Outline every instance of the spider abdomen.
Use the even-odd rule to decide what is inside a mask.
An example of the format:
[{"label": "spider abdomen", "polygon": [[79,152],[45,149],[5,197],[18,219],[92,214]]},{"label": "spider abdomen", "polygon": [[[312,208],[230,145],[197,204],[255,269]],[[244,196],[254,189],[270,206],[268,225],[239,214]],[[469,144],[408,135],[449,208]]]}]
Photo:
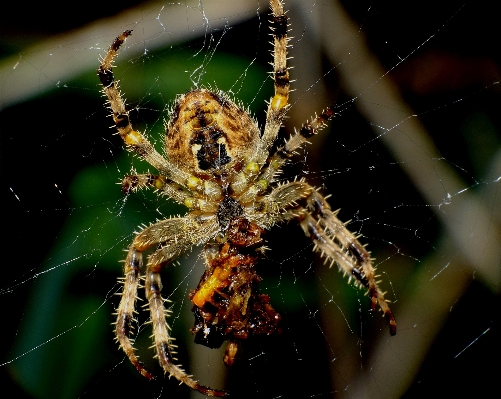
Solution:
[{"label": "spider abdomen", "polygon": [[215,173],[224,171],[231,173],[233,165],[247,160],[255,147],[260,135],[259,129],[255,121],[245,111],[224,95],[215,93],[205,89],[196,89],[178,97],[170,118],[166,131],[166,152],[169,159],[183,169],[203,178],[209,178]]}]

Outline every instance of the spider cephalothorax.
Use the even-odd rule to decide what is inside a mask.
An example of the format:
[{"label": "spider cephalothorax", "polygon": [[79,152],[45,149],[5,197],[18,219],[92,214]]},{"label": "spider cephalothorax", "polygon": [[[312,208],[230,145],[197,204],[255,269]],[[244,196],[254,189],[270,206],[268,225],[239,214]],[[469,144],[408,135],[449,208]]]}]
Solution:
[{"label": "spider cephalothorax", "polygon": [[[159,221],[141,230],[134,238],[129,248],[124,267],[124,288],[117,312],[116,333],[119,344],[140,373],[149,378],[153,376],[138,359],[131,338],[137,293],[142,277],[144,279],[157,357],[165,372],[208,396],[225,396],[225,392],[200,385],[174,363],[174,348],[166,320],[167,315],[161,294],[161,270],[195,245],[204,245],[206,269],[197,288],[190,293],[195,321],[193,329],[196,342],[211,347],[220,347],[225,340],[229,341],[224,357],[226,365],[232,365],[240,341],[256,334],[272,334],[280,331],[280,315],[273,309],[268,296],[259,292],[258,286],[261,279],[253,268],[264,250],[262,236],[263,232],[275,225],[295,219],[320,253],[332,267],[334,263],[358,285],[367,289],[371,300],[371,310],[379,305],[389,324],[391,336],[396,333],[396,322],[378,285],[369,252],[337,217],[319,192],[302,179],[279,185],[276,177],[293,154],[324,126],[325,122],[336,115],[331,107],[302,126],[300,130],[272,153],[280,127],[288,109],[289,77],[287,65],[287,19],[281,0],[271,0],[275,93],[268,105],[265,127],[262,133],[251,116],[222,93],[198,88],[178,97],[166,127],[165,157],[159,154],[142,134],[132,129],[125,105],[113,76],[112,65],[119,48],[132,31],[124,31],[111,45],[98,70],[98,74],[109,102],[116,128],[129,149],[156,169],[159,174],[134,174],[123,178],[122,188],[125,193],[150,187],[188,208],[186,215]],[[144,266],[142,253],[147,250],[152,250]]]}]

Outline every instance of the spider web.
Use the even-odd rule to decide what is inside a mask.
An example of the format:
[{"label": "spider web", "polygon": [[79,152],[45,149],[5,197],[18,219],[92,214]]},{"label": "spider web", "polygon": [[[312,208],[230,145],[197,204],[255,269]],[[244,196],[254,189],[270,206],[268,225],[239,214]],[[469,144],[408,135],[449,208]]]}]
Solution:
[{"label": "spider web", "polygon": [[[501,204],[500,63],[496,14],[485,2],[365,2],[287,1],[291,25],[292,107],[282,133],[284,138],[321,108],[334,103],[339,114],[287,168],[288,178],[302,177],[332,196],[329,200],[372,252],[397,321],[398,334],[392,338],[378,312],[369,312],[369,299],[311,253],[312,246],[294,223],[272,230],[265,236],[271,249],[259,267],[263,287],[283,319],[283,334],[271,337],[255,337],[245,342],[231,371],[222,366],[222,351],[195,345],[189,330],[194,322],[187,293],[196,286],[204,267],[196,249],[164,272],[164,295],[172,302],[170,324],[177,339],[180,363],[203,384],[229,390],[237,398],[342,397],[402,397],[487,395],[495,390],[490,383],[500,371],[486,361],[500,352],[499,327],[501,276]],[[118,137],[114,136],[95,73],[99,57],[123,29],[135,30],[118,58],[116,72],[131,111],[132,122],[161,149],[164,117],[176,95],[200,84],[225,90],[247,105],[263,126],[265,102],[271,95],[269,31],[266,0],[125,4],[120,14],[108,4],[77,13],[52,10],[13,9],[3,12],[0,75],[2,203],[5,209],[3,278],[0,284],[4,342],[0,354],[0,381],[11,396],[41,398],[99,397],[112,394],[124,397],[202,397],[174,381],[161,377],[150,383],[137,374],[114,342],[112,327],[121,260],[137,226],[184,211],[147,191],[123,198],[116,183],[132,169],[145,173],[148,166],[126,153]],[[146,312],[140,311],[137,345],[141,359],[161,376],[151,352]]]}]

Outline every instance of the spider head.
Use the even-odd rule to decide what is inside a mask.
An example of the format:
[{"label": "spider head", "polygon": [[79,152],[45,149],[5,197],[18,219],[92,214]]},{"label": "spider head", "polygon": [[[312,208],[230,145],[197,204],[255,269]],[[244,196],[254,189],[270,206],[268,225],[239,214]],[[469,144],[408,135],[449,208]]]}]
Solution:
[{"label": "spider head", "polygon": [[166,129],[166,152],[169,159],[179,167],[199,177],[207,179],[215,175],[230,174],[239,170],[241,166],[250,156],[259,138],[260,134],[257,124],[246,112],[222,94],[217,94],[204,89],[196,89],[178,97]]}]

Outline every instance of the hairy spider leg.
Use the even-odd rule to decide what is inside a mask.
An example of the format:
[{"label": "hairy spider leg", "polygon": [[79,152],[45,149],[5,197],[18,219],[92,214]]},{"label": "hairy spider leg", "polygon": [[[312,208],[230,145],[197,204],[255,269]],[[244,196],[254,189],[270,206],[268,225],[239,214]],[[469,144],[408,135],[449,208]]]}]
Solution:
[{"label": "hairy spider leg", "polygon": [[295,130],[294,134],[286,141],[284,145],[279,147],[268,162],[268,167],[263,172],[260,178],[272,182],[282,166],[298,153],[296,150],[309,143],[309,139],[319,132],[318,131],[325,127],[327,122],[334,118],[336,115],[333,105],[323,110],[320,115],[316,115],[310,121],[303,124],[299,131]]},{"label": "hairy spider leg", "polygon": [[268,202],[265,207],[267,209],[266,216],[254,215],[256,219],[260,218],[271,225],[293,219],[297,219],[306,236],[311,238],[314,244],[314,251],[319,253],[331,267],[336,263],[343,274],[349,276],[349,280],[354,279],[356,286],[367,288],[371,301],[371,310],[375,309],[378,304],[389,326],[391,336],[396,334],[396,321],[384,296],[378,285],[381,281],[376,281],[375,269],[372,264],[370,254],[358,240],[358,238],[345,227],[349,222],[343,223],[336,217],[339,210],[333,212],[326,200],[316,189],[304,181],[294,181],[282,185],[276,188],[270,193]]},{"label": "hairy spider leg", "polygon": [[134,314],[143,256],[142,252],[155,245],[163,245],[151,254],[148,259],[145,283],[146,296],[148,300],[156,352],[160,363],[166,374],[173,376],[190,387],[206,395],[220,397],[225,396],[226,392],[205,387],[194,380],[179,366],[175,364],[175,346],[172,342],[166,318],[169,314],[164,305],[164,300],[161,295],[162,285],[160,275],[160,271],[199,240],[201,234],[214,234],[217,230],[217,224],[214,217],[201,223],[189,217],[164,220],[143,229],[134,239],[129,249],[126,259],[124,269],[125,278],[121,301],[117,312],[116,333],[118,341],[131,362],[141,374],[148,378],[153,379],[153,375],[148,372],[135,354],[135,350],[129,337]]},{"label": "hairy spider leg", "polygon": [[[133,129],[129,117],[129,112],[126,110],[125,103],[122,97],[113,73],[113,62],[116,57],[121,46],[132,33],[132,30],[127,30],[117,37],[101,62],[100,66],[97,71],[100,80],[103,86],[103,91],[107,97],[111,109],[114,122],[119,134],[127,146],[127,148],[149,163],[170,181],[183,185],[193,176],[182,170],[158,153],[144,135]],[[177,198],[174,194],[172,198]],[[168,184],[165,189],[168,190]]]},{"label": "hairy spider leg", "polygon": [[272,11],[271,25],[273,40],[273,74],[275,94],[271,99],[268,105],[265,128],[260,142],[251,158],[251,162],[255,162],[262,168],[274,143],[284,118],[289,107],[288,101],[290,86],[289,74],[287,64],[287,49],[289,40],[287,36],[288,27],[287,16],[284,10],[282,2],[278,0],[271,0],[270,4]]}]

